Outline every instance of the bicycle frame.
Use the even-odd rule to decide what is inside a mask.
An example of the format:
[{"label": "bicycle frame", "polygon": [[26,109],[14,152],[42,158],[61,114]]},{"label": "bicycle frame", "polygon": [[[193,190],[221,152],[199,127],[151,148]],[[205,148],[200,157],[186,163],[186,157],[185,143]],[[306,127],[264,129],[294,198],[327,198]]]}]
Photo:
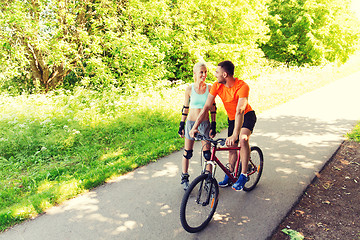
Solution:
[{"label": "bicycle frame", "polygon": [[[233,183],[237,181],[239,177],[239,169],[241,166],[240,151],[241,147],[222,147],[212,146],[212,154],[210,160],[206,161],[205,167],[205,169],[207,164],[215,165],[217,164],[230,179]],[[225,151],[232,151],[230,150],[234,150],[238,151],[237,156],[237,158],[234,171],[234,176],[232,175],[228,169],[216,156],[216,152]],[[259,171],[258,170],[256,166],[255,167],[256,170],[249,173],[248,174],[248,175],[252,175],[255,171]],[[254,166],[250,158],[248,163]],[[214,176],[215,174],[215,170],[213,174]]]},{"label": "bicycle frame", "polygon": [[[210,160],[206,161],[205,168],[206,170],[206,165],[209,164],[214,165],[218,165],[223,171],[230,179],[232,182],[236,182],[238,178],[238,174],[240,165],[240,151],[241,147],[222,147],[212,146],[212,154]],[[235,176],[232,175],[228,169],[216,156],[216,152],[225,151],[230,151],[232,150],[236,150],[238,151],[237,158],[235,166]],[[215,169],[213,172],[213,176],[215,173]]]},{"label": "bicycle frame", "polygon": [[[238,179],[240,174],[239,172],[239,168],[241,167],[240,149],[242,148],[240,146],[234,147],[218,147],[219,141],[220,140],[223,142],[219,145],[224,145],[225,143],[225,139],[218,139],[214,141],[213,139],[206,138],[205,136],[197,134],[199,135],[195,136],[200,140],[204,140],[209,142],[207,143],[211,145],[211,147],[212,151],[210,160],[205,160],[205,167],[203,172],[209,172],[206,168],[208,164],[212,165],[214,169],[211,173],[212,177],[216,176],[215,175],[216,165],[218,165],[234,184]],[[228,169],[216,156],[216,152],[218,152],[219,151],[238,151],[237,156],[236,162],[234,168],[234,176],[232,175]],[[248,166],[250,163],[252,167],[252,171],[247,173],[249,175],[248,176],[253,174],[254,173],[259,171],[259,170],[256,165],[252,164],[251,157],[249,159]]]}]

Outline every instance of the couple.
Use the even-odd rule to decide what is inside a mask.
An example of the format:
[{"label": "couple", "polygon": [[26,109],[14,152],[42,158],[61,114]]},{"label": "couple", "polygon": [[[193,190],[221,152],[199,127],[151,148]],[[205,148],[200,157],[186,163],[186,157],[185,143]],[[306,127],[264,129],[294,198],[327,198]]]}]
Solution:
[{"label": "couple", "polygon": [[[194,76],[194,83],[187,87],[185,94],[185,98],[184,105],[182,109],[182,116],[178,133],[181,137],[185,137],[185,141],[184,154],[182,162],[182,169],[181,182],[185,191],[189,185],[189,173],[188,175],[189,159],[193,156],[194,135],[198,132],[212,138],[216,135],[216,112],[215,97],[218,95],[222,100],[228,116],[228,137],[225,144],[230,147],[236,146],[240,143],[241,148],[240,152],[240,156],[242,160],[242,172],[237,182],[232,185],[233,190],[241,191],[247,181],[247,169],[250,150],[249,139],[255,125],[256,119],[255,113],[248,103],[249,87],[245,82],[234,77],[234,64],[230,61],[224,61],[218,64],[215,74],[217,81],[212,86],[205,83],[207,73],[207,69],[204,63],[196,63],[193,70]],[[229,170],[233,173],[237,157],[236,151],[229,151]],[[210,160],[211,154],[209,145],[202,141],[204,147],[203,155],[206,160]],[[231,185],[229,177],[226,174],[224,180],[218,183],[220,187],[226,187]],[[209,110],[211,114],[211,125],[209,121]]]}]

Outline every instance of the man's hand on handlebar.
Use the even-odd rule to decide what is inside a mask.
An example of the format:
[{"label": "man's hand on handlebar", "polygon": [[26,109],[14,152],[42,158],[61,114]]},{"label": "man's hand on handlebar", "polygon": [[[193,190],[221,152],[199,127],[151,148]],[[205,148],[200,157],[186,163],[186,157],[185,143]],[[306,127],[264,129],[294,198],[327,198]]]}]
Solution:
[{"label": "man's hand on handlebar", "polygon": [[226,141],[226,145],[228,146],[232,146],[236,145],[237,137],[235,136],[231,136],[227,138]]}]

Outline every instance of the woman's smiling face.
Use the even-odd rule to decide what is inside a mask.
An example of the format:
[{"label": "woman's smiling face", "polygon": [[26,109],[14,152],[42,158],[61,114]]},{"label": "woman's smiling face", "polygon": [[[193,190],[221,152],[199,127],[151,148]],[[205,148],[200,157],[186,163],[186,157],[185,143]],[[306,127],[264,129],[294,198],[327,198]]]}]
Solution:
[{"label": "woman's smiling face", "polygon": [[207,76],[207,68],[205,66],[201,66],[199,67],[198,67],[194,73],[195,81],[198,82],[198,81],[201,82],[205,81]]}]

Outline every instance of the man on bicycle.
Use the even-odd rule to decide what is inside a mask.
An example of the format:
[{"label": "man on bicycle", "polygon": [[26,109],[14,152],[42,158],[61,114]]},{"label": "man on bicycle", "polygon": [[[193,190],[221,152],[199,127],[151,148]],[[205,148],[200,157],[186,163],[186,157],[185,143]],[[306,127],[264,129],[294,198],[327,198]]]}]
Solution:
[{"label": "man on bicycle", "polygon": [[[240,141],[240,155],[242,163],[241,174],[237,182],[233,184],[232,188],[237,191],[241,191],[247,181],[247,176],[248,162],[250,155],[250,150],[249,139],[256,122],[256,116],[250,105],[248,104],[249,86],[244,81],[234,77],[234,73],[235,65],[230,61],[224,61],[218,64],[215,74],[217,81],[213,85],[207,98],[206,102],[189,134],[192,138],[198,132],[197,128],[208,113],[217,95],[221,98],[227,113],[229,126],[228,129],[228,137],[226,140],[226,145],[230,147],[236,147]],[[229,151],[229,170],[233,173],[237,157],[236,151]],[[226,174],[223,181],[218,183],[220,187],[226,187],[232,185],[229,178]]]}]

